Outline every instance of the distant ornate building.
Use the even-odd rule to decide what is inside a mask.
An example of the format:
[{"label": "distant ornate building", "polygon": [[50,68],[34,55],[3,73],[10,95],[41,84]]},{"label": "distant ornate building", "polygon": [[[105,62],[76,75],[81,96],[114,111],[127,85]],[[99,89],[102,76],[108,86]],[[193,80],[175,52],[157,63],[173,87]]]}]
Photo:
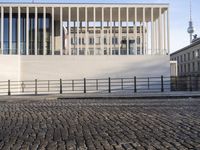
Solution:
[{"label": "distant ornate building", "polygon": [[194,40],[193,41],[190,45],[189,45],[175,52],[170,55],[172,61],[177,61],[177,68],[178,76],[196,75],[200,75],[200,39],[198,38]]}]

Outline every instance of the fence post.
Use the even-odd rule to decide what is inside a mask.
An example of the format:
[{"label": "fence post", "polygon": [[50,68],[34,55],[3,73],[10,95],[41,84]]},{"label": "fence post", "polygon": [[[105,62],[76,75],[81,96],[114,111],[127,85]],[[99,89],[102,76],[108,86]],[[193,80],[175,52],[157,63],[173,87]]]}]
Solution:
[{"label": "fence post", "polygon": [[111,93],[111,80],[109,76],[108,81],[108,92]]},{"label": "fence post", "polygon": [[63,92],[62,87],[62,79],[60,79],[60,94],[64,93]]},{"label": "fence post", "polygon": [[86,93],[86,78],[84,78],[84,93]]},{"label": "fence post", "polygon": [[74,80],[72,80],[72,91],[74,91]]},{"label": "fence post", "polygon": [[12,95],[11,94],[10,87],[10,80],[8,80],[8,96]]},{"label": "fence post", "polygon": [[121,90],[123,90],[123,78],[121,78]]},{"label": "fence post", "polygon": [[37,79],[35,79],[35,95],[37,95]]},{"label": "fence post", "polygon": [[161,76],[161,92],[164,92],[164,88],[163,81],[163,76]]},{"label": "fence post", "polygon": [[137,91],[136,78],[136,76],[134,76],[134,90],[135,94]]},{"label": "fence post", "polygon": [[96,79],[96,89],[98,92],[98,79]]},{"label": "fence post", "polygon": [[192,91],[192,76],[190,74],[189,79],[190,91]]}]

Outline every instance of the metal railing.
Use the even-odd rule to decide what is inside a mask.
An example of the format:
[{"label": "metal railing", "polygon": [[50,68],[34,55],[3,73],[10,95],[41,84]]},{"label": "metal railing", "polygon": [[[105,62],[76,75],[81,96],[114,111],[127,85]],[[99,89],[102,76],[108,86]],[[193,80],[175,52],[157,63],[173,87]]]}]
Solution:
[{"label": "metal railing", "polygon": [[152,92],[187,91],[196,91],[200,90],[200,76],[195,76],[173,77],[166,77],[162,76],[158,77],[135,77],[129,78],[113,78],[89,79],[85,79],[87,78],[82,79],[64,80],[63,79],[57,80],[37,80],[15,81],[7,80],[9,81],[0,81],[0,95],[6,95],[29,94],[36,94],[34,95],[43,94],[53,94],[60,93],[58,94],[69,93],[78,93],[101,92],[105,92],[109,93],[121,91],[129,91],[134,93],[141,92]]}]

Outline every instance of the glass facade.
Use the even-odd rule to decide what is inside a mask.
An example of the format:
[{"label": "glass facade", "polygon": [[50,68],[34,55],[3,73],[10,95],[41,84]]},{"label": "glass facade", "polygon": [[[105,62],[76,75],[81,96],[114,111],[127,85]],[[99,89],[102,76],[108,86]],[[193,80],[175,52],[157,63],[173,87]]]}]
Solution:
[{"label": "glass facade", "polygon": [[[10,25],[9,18],[9,14],[7,13],[4,14],[4,18],[3,39],[3,54],[7,55],[8,54],[12,53],[13,54],[17,54],[18,52],[18,15],[17,13],[13,13],[12,16],[12,40],[11,42],[12,48],[9,47],[9,23]],[[35,55],[35,14],[29,14],[29,54],[31,55]],[[42,55],[44,54],[43,49],[44,51],[43,36],[44,38],[43,25],[44,21],[43,16],[43,14],[38,14],[38,22],[37,41],[37,47],[38,47],[37,51],[38,55]],[[20,54],[22,55],[26,55],[26,14],[24,13],[21,14],[20,23]],[[48,13],[46,16],[46,45],[47,55],[51,55],[50,37],[51,35],[51,17]]]},{"label": "glass facade", "polygon": [[18,22],[17,14],[13,14],[12,18],[13,16],[12,21],[12,54],[17,54],[17,32],[18,34],[17,30],[18,24],[17,20]]},{"label": "glass facade", "polygon": [[4,31],[3,36],[4,34],[3,41],[3,54],[9,54],[9,15],[8,14],[4,14]]}]

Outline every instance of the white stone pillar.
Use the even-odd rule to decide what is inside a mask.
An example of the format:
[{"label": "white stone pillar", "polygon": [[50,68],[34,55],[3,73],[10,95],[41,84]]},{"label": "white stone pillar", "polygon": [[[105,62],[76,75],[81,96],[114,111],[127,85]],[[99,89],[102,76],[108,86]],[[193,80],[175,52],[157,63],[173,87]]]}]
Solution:
[{"label": "white stone pillar", "polygon": [[60,39],[61,37],[60,42],[60,55],[63,55],[63,9],[64,8],[60,7]]},{"label": "white stone pillar", "polygon": [[46,7],[43,7],[43,55],[47,55],[46,42]]},{"label": "white stone pillar", "polygon": [[9,7],[9,54],[12,54],[12,7]]},{"label": "white stone pillar", "polygon": [[95,56],[97,52],[96,47],[96,9],[97,8],[93,7],[93,15],[94,19],[93,17],[94,24],[93,25],[93,29],[94,33],[93,31],[94,35],[93,33],[94,37],[94,48],[93,46],[94,50],[94,54]]},{"label": "white stone pillar", "polygon": [[80,25],[79,16],[79,7],[77,7],[77,27],[76,25],[77,31],[77,55],[79,55],[79,50],[80,46],[78,45],[80,44],[79,37],[80,39],[79,32]]},{"label": "white stone pillar", "polygon": [[162,54],[163,52],[163,40],[162,35],[163,37],[162,32],[162,15],[161,8],[159,8],[159,34],[160,32],[159,37],[159,54]]},{"label": "white stone pillar", "polygon": [[154,50],[154,54],[157,54],[157,32],[158,34],[157,25],[157,20],[155,18],[154,25],[154,36],[155,34],[154,41],[155,49]]},{"label": "white stone pillar", "polygon": [[54,55],[55,48],[54,43],[54,7],[52,7],[52,34],[51,39],[52,43],[51,47],[52,51],[52,55]]},{"label": "white stone pillar", "polygon": [[127,55],[129,55],[129,23],[128,25],[129,19],[129,8],[126,8],[126,37],[127,43],[126,41],[126,46],[127,50],[126,48],[127,52]]},{"label": "white stone pillar", "polygon": [[135,52],[136,50],[135,55],[137,55],[137,34],[138,36],[137,31],[137,7],[135,7],[135,28],[133,29],[135,29],[134,33],[135,41]]},{"label": "white stone pillar", "polygon": [[112,55],[112,6],[110,9],[110,45],[109,43],[110,51],[110,55]]},{"label": "white stone pillar", "polygon": [[165,10],[163,16],[164,14],[163,19],[164,22],[163,23],[164,32],[162,33],[164,33],[163,38],[164,36],[164,54],[166,54],[166,12]]},{"label": "white stone pillar", "polygon": [[121,46],[121,42],[120,44],[121,38],[121,10],[119,6],[118,11],[118,24],[119,22],[118,27],[118,54],[121,55],[121,49],[120,51]]},{"label": "white stone pillar", "polygon": [[29,55],[29,7],[26,7],[26,55]]},{"label": "white stone pillar", "polygon": [[102,21],[101,26],[101,44],[100,42],[101,46],[101,55],[104,55],[104,9],[103,6],[101,10],[102,10],[102,15],[101,13],[102,17],[101,23]]},{"label": "white stone pillar", "polygon": [[37,12],[38,8],[36,6],[35,9],[35,54],[36,56],[38,52],[37,51],[37,30],[38,32],[37,28],[38,24],[37,26],[38,18],[38,13]]},{"label": "white stone pillar", "polygon": [[149,53],[153,54],[154,52],[154,47],[155,49],[154,44],[154,13],[153,12],[154,8],[151,8],[151,52]]},{"label": "white stone pillar", "polygon": [[167,52],[169,56],[170,50],[170,26],[169,13],[169,9],[168,7],[167,14],[167,46],[168,44],[167,48],[168,46]]},{"label": "white stone pillar", "polygon": [[142,34],[143,40],[142,39],[143,43],[143,47],[142,45],[143,49],[143,55],[147,54],[146,53],[146,32],[145,34],[146,26],[146,22],[145,24],[146,21],[145,16],[146,18],[145,11],[145,7],[143,7],[143,29],[142,27],[143,31],[143,36]]},{"label": "white stone pillar", "polygon": [[70,25],[71,21],[71,9],[72,8],[68,7],[68,52],[70,56],[71,54],[71,23]]},{"label": "white stone pillar", "polygon": [[109,30],[109,21],[107,21],[107,24],[106,33],[107,31],[106,36],[106,42],[107,46],[106,44],[107,49],[106,52],[107,50],[107,55],[109,55],[109,49],[110,45],[109,42],[110,44],[109,32],[110,28]]},{"label": "white stone pillar", "polygon": [[87,9],[89,8],[85,7],[85,55],[87,55],[88,51],[88,20]]},{"label": "white stone pillar", "polygon": [[20,32],[21,22],[21,14],[20,7],[18,7],[18,34],[17,32],[18,38],[18,55],[22,54],[21,53],[20,47],[21,41],[20,36],[21,30]]},{"label": "white stone pillar", "polygon": [[3,54],[4,44],[3,40],[4,42],[4,37],[3,39],[4,35],[4,32],[3,34],[4,28],[4,7],[1,7],[1,45],[0,54]]}]

